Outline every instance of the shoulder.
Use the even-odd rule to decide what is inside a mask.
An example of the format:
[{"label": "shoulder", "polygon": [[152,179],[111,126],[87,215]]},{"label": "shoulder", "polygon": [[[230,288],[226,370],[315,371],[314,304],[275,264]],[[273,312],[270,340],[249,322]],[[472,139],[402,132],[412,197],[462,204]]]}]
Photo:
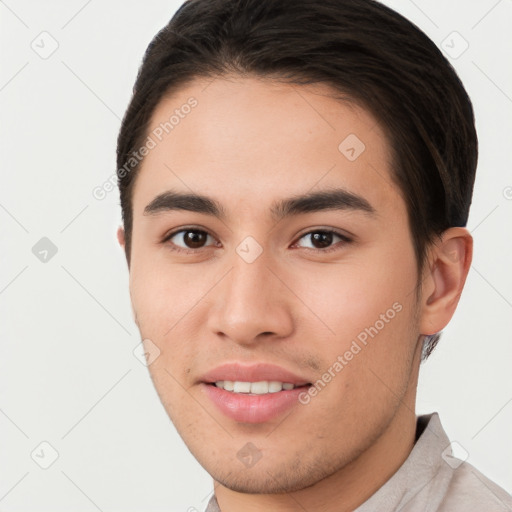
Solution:
[{"label": "shoulder", "polygon": [[485,476],[473,466],[466,462],[462,462],[455,459],[453,460],[461,463],[452,470],[452,474],[442,502],[439,508],[439,512],[473,512],[471,511],[499,512],[512,511],[512,496],[502,488]]}]

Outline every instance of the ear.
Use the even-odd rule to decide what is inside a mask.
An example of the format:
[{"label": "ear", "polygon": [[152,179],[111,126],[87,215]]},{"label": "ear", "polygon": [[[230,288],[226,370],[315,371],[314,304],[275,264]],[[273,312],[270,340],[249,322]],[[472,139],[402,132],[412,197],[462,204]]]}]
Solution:
[{"label": "ear", "polygon": [[124,228],[120,226],[117,231],[117,239],[119,244],[124,251],[125,248],[125,235]]},{"label": "ear", "polygon": [[450,321],[458,304],[471,264],[473,253],[473,239],[467,228],[453,227],[442,233],[440,241],[434,243],[431,247],[422,279],[420,334],[429,335],[440,332]]}]

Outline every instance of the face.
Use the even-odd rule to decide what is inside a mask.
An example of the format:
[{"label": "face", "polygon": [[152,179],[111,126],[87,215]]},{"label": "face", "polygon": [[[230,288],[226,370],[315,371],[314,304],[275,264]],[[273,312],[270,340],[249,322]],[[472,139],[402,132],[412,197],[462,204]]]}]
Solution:
[{"label": "face", "polygon": [[[155,111],[148,133],[156,143],[145,157],[134,187],[130,290],[136,321],[149,353],[159,356],[148,366],[156,389],[166,410],[189,449],[215,480],[232,489],[245,492],[277,492],[303,489],[347,467],[378,441],[410,402],[417,363],[418,315],[415,289],[418,277],[405,203],[391,176],[391,160],[385,135],[373,117],[355,104],[334,99],[327,86],[297,86],[260,79],[235,77],[207,82],[198,80],[163,100]],[[171,128],[161,131],[174,113]]]}]

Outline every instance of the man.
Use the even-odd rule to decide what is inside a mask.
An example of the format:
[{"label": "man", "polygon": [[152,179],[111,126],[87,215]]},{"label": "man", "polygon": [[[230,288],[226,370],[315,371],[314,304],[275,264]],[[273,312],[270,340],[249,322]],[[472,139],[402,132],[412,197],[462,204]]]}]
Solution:
[{"label": "man", "polygon": [[133,313],[148,352],[159,354],[149,366],[152,380],[166,410],[191,452],[214,479],[215,489],[207,511],[419,511],[512,510],[512,497],[468,464],[453,459],[438,414],[415,417],[415,399],[420,362],[429,355],[455,311],[472,260],[472,238],[466,227],[477,162],[477,140],[471,103],[456,74],[431,40],[405,18],[372,0],[188,0],[148,46],[118,138],[118,174],[124,225],[117,233],[129,266]]}]

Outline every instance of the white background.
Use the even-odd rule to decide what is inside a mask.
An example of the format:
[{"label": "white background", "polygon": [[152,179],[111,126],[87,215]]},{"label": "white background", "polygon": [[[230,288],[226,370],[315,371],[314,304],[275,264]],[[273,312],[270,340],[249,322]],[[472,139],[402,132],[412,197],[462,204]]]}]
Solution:
[{"label": "white background", "polygon": [[[127,264],[114,236],[121,219],[117,189],[100,202],[91,191],[114,174],[116,137],[143,52],[154,35],[171,17],[180,4],[169,1],[135,2],[83,0],[45,2],[8,0],[0,2],[1,36],[0,76],[1,140],[0,235],[0,341],[0,511],[170,511],[203,510],[212,489],[211,479],[185,448],[153,390],[147,369],[132,353],[140,340],[129,305]],[[474,261],[458,311],[433,355],[421,370],[417,413],[438,412],[450,438],[461,445],[454,450],[511,493],[512,489],[512,385],[510,377],[512,343],[512,179],[510,150],[512,127],[512,38],[512,4],[511,0],[435,1],[386,0],[388,4],[417,24],[441,47],[452,46],[451,53],[464,49],[461,35],[470,47],[456,59],[450,58],[473,100],[480,140],[480,157],[469,227],[475,239]],[[31,251],[42,237],[48,237],[59,251],[44,264]],[[43,60],[30,45],[51,48],[52,38],[59,44],[54,54]],[[41,462],[50,462],[51,448],[38,445],[46,440],[60,455],[48,469],[42,469],[30,455]]]}]

